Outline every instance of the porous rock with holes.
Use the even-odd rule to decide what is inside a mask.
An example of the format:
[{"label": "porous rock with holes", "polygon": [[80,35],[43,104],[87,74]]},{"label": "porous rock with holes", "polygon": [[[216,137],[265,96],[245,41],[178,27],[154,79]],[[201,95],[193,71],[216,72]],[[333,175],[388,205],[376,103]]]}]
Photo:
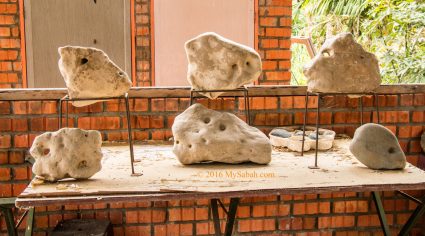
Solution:
[{"label": "porous rock with holes", "polygon": [[258,129],[250,126],[233,114],[226,112],[221,112],[208,109],[199,104],[194,104],[176,117],[172,127],[172,132],[174,136],[174,141],[173,152],[182,164],[190,164],[211,161],[226,163],[235,163],[252,162],[260,164],[268,164],[271,160],[272,147],[270,141],[265,134]]},{"label": "porous rock with holes", "polygon": [[[223,37],[215,33],[209,32],[200,35],[186,42],[185,46],[188,62],[188,69],[187,78],[194,90],[219,90],[234,89],[249,84],[259,77],[262,68],[261,59],[258,53],[253,49],[244,45],[239,44]],[[203,95],[213,99],[218,97],[223,92],[204,92]]]},{"label": "porous rock with holes", "polygon": [[363,125],[356,130],[353,138],[350,144],[349,149],[354,156],[363,164],[372,169],[401,169],[405,168],[406,162],[406,158],[404,153],[400,146],[396,137],[390,130],[383,126],[378,124],[369,123]]},{"label": "porous rock with holes", "polygon": [[101,163],[102,155],[101,148],[102,140],[100,132],[93,130],[84,130],[76,128],[63,128],[55,132],[46,132],[36,137],[30,150],[30,154],[36,160],[32,168],[33,173],[39,177],[48,181],[55,181],[66,178],[85,179],[89,178],[101,170]]},{"label": "porous rock with holes", "polygon": [[[102,50],[88,47],[66,46],[58,49],[60,55],[60,59],[58,63],[60,71],[65,81],[70,98],[95,98],[116,97],[124,95],[130,88],[132,83],[127,74],[114,63],[110,59]],[[94,100],[88,101],[73,101],[72,104],[78,107],[89,105],[99,101]]]},{"label": "porous rock with holes", "polygon": [[342,33],[326,40],[319,52],[304,69],[304,74],[308,79],[307,83],[308,87],[308,91],[312,92],[333,93],[364,93],[371,92],[380,86],[381,80],[378,61],[375,55],[364,50],[361,45],[356,42],[352,34],[348,33]]}]

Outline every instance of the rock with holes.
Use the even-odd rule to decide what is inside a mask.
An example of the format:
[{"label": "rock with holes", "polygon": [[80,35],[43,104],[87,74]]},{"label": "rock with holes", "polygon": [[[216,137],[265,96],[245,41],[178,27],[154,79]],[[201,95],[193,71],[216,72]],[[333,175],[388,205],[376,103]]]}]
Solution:
[{"label": "rock with holes", "polygon": [[[108,56],[101,50],[94,48],[85,47],[65,46],[58,49],[60,55],[60,59],[58,63],[60,71],[65,81],[70,98],[93,98],[116,97],[124,95],[131,88],[131,81],[126,73],[110,60]],[[89,105],[99,101],[76,101],[72,102],[73,105],[79,107]]]},{"label": "rock with holes", "polygon": [[213,161],[227,163],[233,163],[252,162],[260,164],[268,164],[271,160],[271,153],[272,149],[271,144],[267,136],[258,129],[250,126],[233,114],[211,110],[199,104],[195,104],[176,117],[172,129],[174,137],[174,143],[173,152],[182,164],[190,164],[208,161]]},{"label": "rock with holes", "polygon": [[[234,89],[252,82],[260,76],[262,67],[260,55],[253,49],[248,47],[234,42],[214,33],[209,32],[200,35],[195,38],[190,40],[185,43],[185,48],[188,61],[188,70],[187,77],[194,90],[211,90]],[[219,96],[222,92],[207,92],[201,94],[213,99]]]},{"label": "rock with holes", "polygon": [[313,92],[340,93],[363,93],[370,92],[379,87],[381,80],[378,61],[375,55],[364,50],[361,45],[355,41],[352,34],[348,33],[342,33],[326,40],[320,51],[304,69],[304,74],[308,79],[307,83],[308,87],[308,91]]},{"label": "rock with holes", "polygon": [[357,129],[351,142],[349,148],[353,155],[363,164],[372,169],[403,169],[406,164],[406,158],[404,153],[400,146],[396,137],[390,130],[383,126],[378,124],[369,123],[361,126]]},{"label": "rock with holes", "polygon": [[48,181],[55,181],[66,178],[85,179],[89,178],[99,171],[100,171],[102,155],[101,148],[102,140],[101,135],[98,131],[92,130],[88,131],[76,128],[63,128],[55,132],[47,132],[36,137],[30,150],[30,153],[35,160],[32,170],[35,175]]}]

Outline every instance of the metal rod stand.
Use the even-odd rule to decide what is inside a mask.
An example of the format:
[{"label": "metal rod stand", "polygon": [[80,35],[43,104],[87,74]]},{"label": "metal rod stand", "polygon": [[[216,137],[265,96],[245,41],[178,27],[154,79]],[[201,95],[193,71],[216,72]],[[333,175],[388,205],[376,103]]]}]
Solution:
[{"label": "metal rod stand", "polygon": [[231,236],[232,234],[237,210],[240,199],[241,198],[231,198],[230,201],[229,208],[227,211],[221,201],[218,199],[212,199],[210,200],[211,208],[214,224],[215,235],[218,236],[222,236],[221,232],[220,221],[218,211],[218,204],[216,203],[219,203],[227,217],[225,228],[225,232],[224,235],[227,236]]},{"label": "metal rod stand", "polygon": [[124,98],[125,102],[126,112],[127,123],[128,139],[130,155],[131,169],[131,176],[139,176],[143,175],[140,173],[136,173],[134,167],[134,162],[136,162],[134,156],[133,140],[132,133],[131,120],[131,116],[129,104],[129,96],[126,92],[124,96],[117,97],[97,98],[71,98],[67,95],[60,99],[58,107],[59,107],[59,119],[58,123],[59,129],[62,128],[63,107],[61,103],[66,102],[66,107],[65,111],[66,115],[65,120],[66,118],[66,127],[68,127],[69,113],[69,111],[68,106],[70,101],[84,101],[103,100],[101,101],[108,100],[119,99],[119,100]]},{"label": "metal rod stand", "polygon": [[303,131],[302,143],[301,156],[305,155],[304,154],[304,150],[305,138],[305,134],[307,119],[308,103],[309,98],[309,94],[310,93],[306,92],[305,99],[305,109],[304,114]]},{"label": "metal rod stand", "polygon": [[200,94],[198,93],[215,92],[243,92],[244,98],[245,113],[246,119],[246,123],[249,125],[251,125],[250,113],[250,109],[249,94],[248,89],[245,87],[239,87],[241,88],[233,89],[228,89],[208,90],[199,90],[191,89],[190,92],[190,101],[189,105],[191,106],[196,98],[195,93]]},{"label": "metal rod stand", "polygon": [[[363,95],[374,95],[376,113],[377,115],[377,120],[378,124],[380,123],[379,112],[379,99],[377,93],[310,93],[313,95],[317,95],[316,122],[315,126],[316,130],[315,160],[313,166],[309,166],[308,168],[313,169],[319,169],[318,162],[318,147],[319,137],[320,119],[320,115],[321,103],[320,101],[321,97],[332,95],[360,95],[360,124],[363,125],[363,115],[364,111],[363,102]],[[307,118],[308,108],[308,103],[310,94],[307,90],[305,97],[305,108],[304,113],[303,132],[301,152],[301,156],[305,155],[304,154],[304,148],[306,129]]]}]

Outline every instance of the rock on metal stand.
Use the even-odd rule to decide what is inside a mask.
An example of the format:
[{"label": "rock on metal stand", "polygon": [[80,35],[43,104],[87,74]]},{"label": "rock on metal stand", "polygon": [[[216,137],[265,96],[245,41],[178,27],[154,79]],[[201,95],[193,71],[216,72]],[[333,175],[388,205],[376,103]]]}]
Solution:
[{"label": "rock on metal stand", "polygon": [[69,95],[65,95],[64,97],[60,99],[58,103],[59,109],[59,116],[58,123],[59,128],[62,128],[62,124],[63,108],[62,106],[63,102],[66,102],[65,110],[66,118],[66,127],[68,127],[68,121],[69,111],[68,106],[70,101],[85,101],[102,100],[100,101],[119,99],[117,100],[125,99],[126,115],[127,121],[128,139],[130,155],[131,166],[132,176],[139,176],[143,175],[140,173],[136,173],[134,167],[134,162],[136,162],[134,156],[133,141],[132,134],[131,121],[130,119],[131,117],[129,105],[129,97],[128,93],[125,93],[125,95],[117,97],[87,98],[70,98]]},{"label": "rock on metal stand", "polygon": [[[360,124],[363,125],[363,115],[364,111],[363,106],[363,96],[373,96],[374,100],[377,119],[377,123],[380,124],[379,102],[379,98],[378,94],[371,92],[373,93],[314,93],[306,92],[305,103],[305,109],[304,116],[303,129],[302,150],[301,155],[304,155],[305,128],[307,120],[308,104],[308,100],[310,95],[317,96],[316,121],[316,138],[315,161],[313,166],[309,166],[309,168],[314,169],[319,169],[318,162],[318,148],[320,116],[320,109],[321,104],[320,99],[325,96],[342,95],[354,95],[359,96],[360,112]],[[402,191],[395,191],[400,195],[418,204],[414,211],[405,224],[402,228],[398,235],[407,236],[412,228],[417,222],[421,216],[425,213],[425,197],[422,197],[422,199],[418,199]],[[372,191],[372,198],[377,210],[383,234],[386,236],[390,236],[390,231],[386,217],[386,215],[380,195],[378,191]]]},{"label": "rock on metal stand", "polygon": [[374,98],[376,114],[377,114],[377,123],[380,124],[379,109],[379,98],[377,94],[373,92],[371,93],[328,93],[308,92],[307,90],[305,98],[305,108],[303,126],[303,130],[302,147],[301,156],[303,156],[304,152],[305,132],[307,120],[308,106],[309,96],[317,96],[316,120],[315,127],[316,127],[315,148],[315,158],[314,165],[308,168],[315,169],[319,169],[318,162],[318,146],[319,136],[320,114],[321,103],[320,100],[321,98],[326,96],[345,95],[352,95],[359,96],[360,112],[360,124],[363,125],[363,115],[364,111],[363,106],[363,97],[372,95]]},{"label": "rock on metal stand", "polygon": [[243,92],[244,96],[244,103],[245,109],[246,123],[249,125],[251,125],[250,117],[250,113],[249,94],[248,90],[245,86],[243,87],[242,87],[234,89],[229,89],[209,90],[199,90],[191,89],[190,92],[190,105],[192,105],[194,101],[197,97],[193,95],[207,92]]},{"label": "rock on metal stand", "polygon": [[[240,199],[239,197],[231,198],[231,199],[230,200],[228,211],[222,202],[218,199],[211,199],[210,202],[211,209],[214,223],[214,227],[215,235],[218,236],[222,235],[218,210],[219,205],[227,216],[224,235],[228,236],[232,235],[237,210]],[[190,105],[192,105],[194,101],[197,97],[195,95],[200,93],[211,92],[243,92],[244,98],[245,114],[246,118],[246,122],[249,126],[251,124],[250,113],[249,94],[248,90],[245,86],[235,89],[231,89],[225,90],[227,89],[215,90],[199,90],[191,89],[190,94]]]}]

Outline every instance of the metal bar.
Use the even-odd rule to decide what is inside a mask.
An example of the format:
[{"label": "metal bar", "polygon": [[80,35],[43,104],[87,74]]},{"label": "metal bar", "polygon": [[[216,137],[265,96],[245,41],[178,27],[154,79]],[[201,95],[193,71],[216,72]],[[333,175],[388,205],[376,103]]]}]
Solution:
[{"label": "metal bar", "polygon": [[246,107],[248,116],[248,125],[251,125],[251,121],[250,110],[250,100],[249,95],[249,91],[245,86],[247,98],[246,102],[247,101]]},{"label": "metal bar", "polygon": [[385,212],[380,196],[378,192],[374,191],[373,190],[372,194],[374,202],[376,207],[380,222],[382,230],[385,236],[389,236],[390,234],[390,232],[386,217]]},{"label": "metal bar", "polygon": [[21,224],[26,215],[28,214],[29,210],[25,210],[24,212],[18,221],[15,227],[15,228],[19,228],[19,227]]},{"label": "metal bar", "polygon": [[60,99],[59,102],[59,110],[58,108],[59,112],[58,123],[58,127],[59,129],[62,128],[62,99]]},{"label": "metal bar", "polygon": [[376,109],[377,119],[377,123],[380,124],[380,119],[379,104],[379,94],[378,96],[375,92],[374,94],[375,102]]},{"label": "metal bar", "polygon": [[225,229],[225,236],[231,236],[233,231],[233,228],[235,220],[237,210],[240,199],[238,198],[231,198],[229,207],[229,211],[228,211],[226,224]]},{"label": "metal bar", "polygon": [[217,199],[211,199],[210,201],[212,214],[213,216],[214,225],[215,235],[217,236],[221,236],[221,232],[220,221],[218,211]]},{"label": "metal bar", "polygon": [[69,100],[66,100],[66,107],[65,109],[66,115],[65,119],[66,117],[66,127],[69,127]]},{"label": "metal bar", "polygon": [[222,208],[226,215],[228,215],[228,212],[221,200],[218,199],[218,202],[221,208]]},{"label": "metal bar", "polygon": [[396,192],[409,199],[417,203],[418,204],[423,204],[425,203],[420,200],[402,191],[397,190]]},{"label": "metal bar", "polygon": [[27,225],[25,233],[25,236],[31,236],[33,233],[34,217],[35,212],[35,208],[33,207],[32,207],[27,211],[29,211],[27,221]]},{"label": "metal bar", "polygon": [[8,235],[11,236],[16,236],[17,234],[17,232],[15,226],[13,212],[11,207],[0,207],[0,209],[3,213],[5,218],[6,223],[6,227],[8,231]]},{"label": "metal bar", "polygon": [[200,92],[231,92],[244,91],[245,89],[245,87],[239,87],[241,88],[231,89],[222,89],[206,90],[193,90],[191,91]]},{"label": "metal bar", "polygon": [[125,93],[125,98],[126,114],[127,120],[128,138],[129,146],[130,150],[131,166],[132,176],[135,175],[136,175],[134,168],[134,153],[132,136],[131,119],[129,104],[129,98],[128,93]]},{"label": "metal bar", "polygon": [[403,227],[399,233],[398,235],[401,236],[407,236],[412,228],[417,222],[420,217],[425,213],[425,204],[423,203],[419,205],[418,205]]},{"label": "metal bar", "polygon": [[360,116],[360,124],[363,125],[363,115],[364,111],[363,104],[363,97],[362,95],[359,99],[360,101],[360,109],[361,109],[360,113],[361,111]]},{"label": "metal bar", "polygon": [[193,95],[194,91],[192,90],[190,90],[190,101],[189,105],[190,107],[193,103]]},{"label": "metal bar", "polygon": [[245,111],[246,121],[249,126],[250,124],[249,110],[248,103],[248,90],[244,90],[244,101]]},{"label": "metal bar", "polygon": [[318,168],[318,150],[319,132],[320,114],[320,94],[318,94],[317,97],[317,103],[316,120],[316,144],[315,155],[315,159],[314,168]]},{"label": "metal bar", "polygon": [[302,143],[301,156],[305,155],[304,154],[304,149],[305,137],[305,133],[307,117],[308,105],[309,93],[307,90],[305,97],[305,109],[304,114],[303,131]]},{"label": "metal bar", "polygon": [[113,100],[123,98],[123,96],[109,97],[100,97],[84,98],[71,98],[67,95],[63,97],[62,100],[67,101],[90,101],[97,100],[102,101]]}]

